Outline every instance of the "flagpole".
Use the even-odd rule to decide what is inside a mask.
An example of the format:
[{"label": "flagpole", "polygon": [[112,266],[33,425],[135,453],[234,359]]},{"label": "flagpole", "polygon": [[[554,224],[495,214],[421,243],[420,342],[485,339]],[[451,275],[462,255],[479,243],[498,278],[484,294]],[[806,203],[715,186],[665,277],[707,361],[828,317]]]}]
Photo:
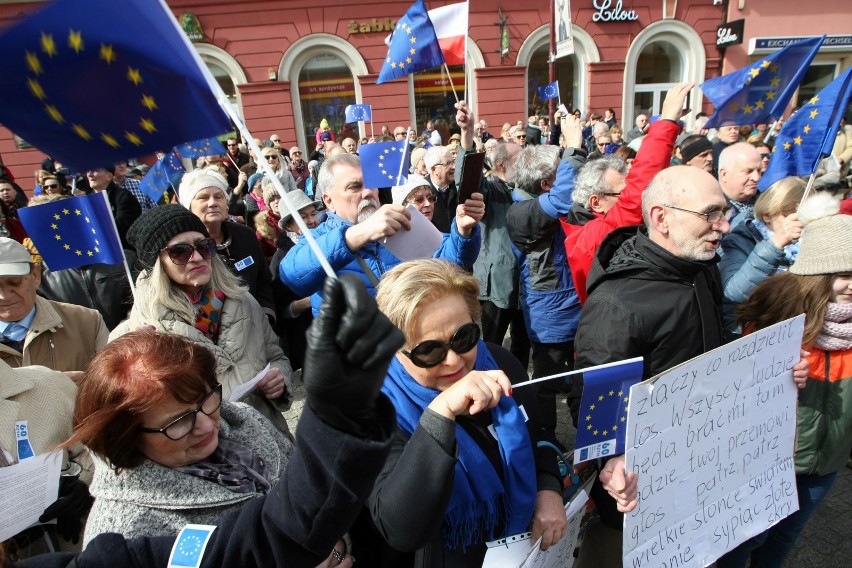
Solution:
[{"label": "flagpole", "polygon": [[805,200],[809,195],[809,194],[813,187],[815,180],[816,173],[812,172],[807,183],[803,196],[800,202],[800,206]]},{"label": "flagpole", "polygon": [[403,153],[396,182],[397,187],[401,182],[402,174],[405,164],[407,152],[409,145],[409,137],[411,130],[410,126],[407,128]]},{"label": "flagpole", "polygon": [[135,285],[123,246],[121,243],[121,238],[118,232],[115,220],[106,190],[104,190],[99,193],[101,193],[105,203],[107,210],[109,214],[114,234],[121,250],[122,257],[122,261],[129,284],[134,305],[139,305],[138,302]]},{"label": "flagpole", "polygon": [[459,98],[454,85],[447,65],[445,61],[443,64],[444,69],[446,72],[448,76],[448,80],[454,95],[457,104],[459,102]]},{"label": "flagpole", "polygon": [[[197,51],[181,28],[165,0],[159,0],[161,8],[171,21],[177,34],[181,38],[210,89],[222,109],[232,120],[256,156],[262,156],[262,151],[256,143],[252,134],[248,129],[222,89],[200,57]],[[258,164],[259,169],[270,179],[281,197],[279,208],[283,204],[286,211],[290,213],[317,259],[328,277],[337,278],[335,273],[304,221],[298,213],[292,209],[287,200],[283,198],[287,192],[279,179],[266,160],[261,160]]]},{"label": "flagpole", "polygon": [[530,380],[512,385],[513,390],[520,387],[554,379],[591,371],[599,370],[619,365],[643,361],[643,357],[637,357],[620,361],[612,362],[585,368],[583,369],[575,370]]},{"label": "flagpole", "polygon": [[371,140],[374,139],[373,122],[371,117],[370,124],[370,138]]}]

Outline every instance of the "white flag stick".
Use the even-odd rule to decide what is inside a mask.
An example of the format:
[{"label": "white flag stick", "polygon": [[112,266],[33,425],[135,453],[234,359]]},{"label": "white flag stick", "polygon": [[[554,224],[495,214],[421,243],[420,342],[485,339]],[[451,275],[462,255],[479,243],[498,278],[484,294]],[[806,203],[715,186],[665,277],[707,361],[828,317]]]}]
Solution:
[{"label": "white flag stick", "polygon": [[581,373],[598,370],[630,363],[639,362],[643,361],[643,357],[633,358],[599,365],[552,375],[531,380],[515,384],[512,385],[513,390],[520,387],[554,379]]}]

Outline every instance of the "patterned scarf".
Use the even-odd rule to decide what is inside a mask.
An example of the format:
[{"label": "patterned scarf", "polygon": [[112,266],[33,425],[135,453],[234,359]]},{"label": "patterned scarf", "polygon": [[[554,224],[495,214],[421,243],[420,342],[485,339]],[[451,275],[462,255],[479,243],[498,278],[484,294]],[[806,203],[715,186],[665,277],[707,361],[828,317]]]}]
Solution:
[{"label": "patterned scarf", "polygon": [[[522,412],[512,398],[503,396],[491,413],[503,468],[504,483],[483,451],[463,428],[456,424],[455,431],[458,453],[452,492],[441,528],[444,541],[450,549],[467,548],[484,537],[489,540],[503,536],[494,534],[498,527],[504,527],[503,535],[515,534],[526,530],[532,517],[536,496],[536,473],[532,446]],[[400,428],[411,436],[425,409],[440,392],[416,383],[397,358],[393,358],[382,391],[390,398],[397,412],[397,418]],[[498,368],[484,342],[479,340],[474,370],[492,370]]]},{"label": "patterned scarf", "polygon": [[219,330],[221,319],[222,308],[226,298],[223,292],[206,288],[200,291],[196,296],[188,295],[190,300],[196,308],[196,316],[195,327],[199,330],[212,341],[218,343]]},{"label": "patterned scarf", "polygon": [[218,445],[215,451],[205,459],[190,465],[176,468],[174,470],[214,482],[235,493],[252,493],[256,491],[263,493],[268,492],[271,486],[266,465],[253,450],[235,441],[219,436]]},{"label": "patterned scarf", "polygon": [[826,351],[840,351],[852,349],[852,304],[847,304],[829,303],[827,309],[821,333],[818,335],[814,343],[815,346]]}]

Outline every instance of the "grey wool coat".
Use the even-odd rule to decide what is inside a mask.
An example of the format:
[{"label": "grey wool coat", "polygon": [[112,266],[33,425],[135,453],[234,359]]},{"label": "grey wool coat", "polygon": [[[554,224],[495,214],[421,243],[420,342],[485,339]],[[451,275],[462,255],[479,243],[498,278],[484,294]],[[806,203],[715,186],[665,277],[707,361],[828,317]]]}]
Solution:
[{"label": "grey wool coat", "polygon": [[[95,499],[85,530],[84,545],[99,534],[106,532],[120,533],[127,538],[163,535],[176,535],[185,524],[213,524],[221,516],[237,509],[262,493],[235,493],[216,483],[180,472],[150,460],[135,468],[118,474],[102,460],[95,456],[95,475],[90,490]],[[223,402],[221,409],[221,427],[220,434],[253,450],[266,464],[270,484],[274,486],[282,474],[293,451],[293,446],[289,439],[256,410],[245,404]]]}]

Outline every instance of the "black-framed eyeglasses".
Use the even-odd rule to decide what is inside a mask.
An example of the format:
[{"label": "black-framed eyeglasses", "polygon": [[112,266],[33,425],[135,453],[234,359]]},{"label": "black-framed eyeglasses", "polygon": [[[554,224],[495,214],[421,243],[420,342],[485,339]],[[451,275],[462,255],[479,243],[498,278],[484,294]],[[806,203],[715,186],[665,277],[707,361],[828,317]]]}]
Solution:
[{"label": "black-framed eyeglasses", "polygon": [[411,351],[400,351],[411,360],[414,365],[423,368],[431,368],[437,366],[445,360],[449,350],[453,350],[457,354],[467,353],[477,345],[480,337],[480,328],[474,321],[461,326],[453,335],[448,344],[437,340],[427,340],[417,344]]},{"label": "black-framed eyeglasses", "polygon": [[185,437],[191,433],[196,423],[197,414],[201,412],[208,416],[212,415],[220,408],[222,400],[222,385],[218,383],[215,388],[205,396],[196,409],[186,413],[171,422],[163,428],[152,428],[140,427],[139,430],[145,433],[159,433],[164,435],[171,440],[176,441]]},{"label": "black-framed eyeglasses", "polygon": [[433,204],[437,202],[437,195],[430,195],[426,196],[422,195],[417,195],[409,200],[417,204],[420,204],[427,200]]},{"label": "black-framed eyeglasses", "polygon": [[216,249],[216,243],[214,239],[210,238],[200,239],[196,244],[181,243],[165,247],[158,252],[166,252],[171,260],[175,265],[186,265],[192,258],[195,252],[198,252],[202,259],[209,260]]},{"label": "black-framed eyeglasses", "polygon": [[712,224],[716,224],[723,220],[729,220],[731,212],[731,208],[717,209],[707,212],[699,212],[666,204],[664,207],[690,213],[697,216],[704,217],[707,223]]},{"label": "black-framed eyeglasses", "polygon": [[449,160],[447,161],[442,161],[437,163],[436,165],[445,166],[443,167],[448,167],[452,165],[454,165],[455,162],[453,160]]}]

